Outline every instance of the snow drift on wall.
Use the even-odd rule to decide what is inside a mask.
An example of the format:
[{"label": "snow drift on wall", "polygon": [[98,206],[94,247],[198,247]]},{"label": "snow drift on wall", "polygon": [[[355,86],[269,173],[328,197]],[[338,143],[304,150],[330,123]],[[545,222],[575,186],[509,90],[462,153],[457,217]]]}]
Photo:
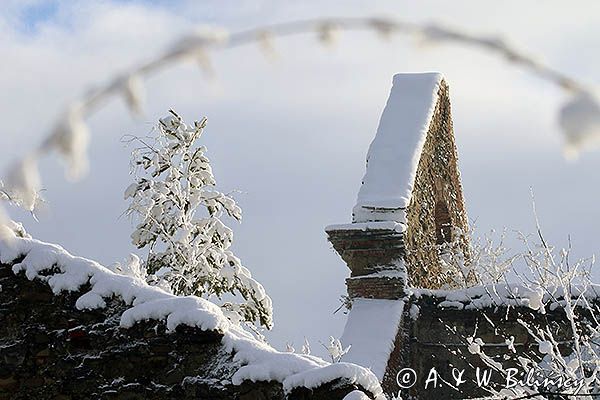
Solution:
[{"label": "snow drift on wall", "polygon": [[363,179],[363,183],[359,191],[356,205],[353,210],[354,222],[381,221],[405,222],[404,210],[409,203],[419,161],[437,99],[438,86],[443,78],[441,74],[434,72],[427,73],[403,73],[394,75],[392,89],[380,120],[376,135],[368,150],[366,172]]}]

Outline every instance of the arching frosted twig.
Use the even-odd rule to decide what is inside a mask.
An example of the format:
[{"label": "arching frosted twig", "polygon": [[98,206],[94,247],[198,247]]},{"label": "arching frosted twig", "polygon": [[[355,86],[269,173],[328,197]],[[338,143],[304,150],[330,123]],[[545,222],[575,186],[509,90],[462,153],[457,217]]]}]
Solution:
[{"label": "arching frosted twig", "polygon": [[376,32],[382,39],[401,34],[431,43],[454,43],[498,54],[509,62],[528,69],[535,75],[561,88],[570,94],[571,98],[560,110],[560,123],[565,134],[568,154],[575,155],[579,150],[600,134],[600,107],[592,88],[572,77],[539,62],[529,55],[514,48],[499,38],[473,35],[436,24],[418,24],[391,18],[368,17],[328,18],[297,21],[265,26],[233,33],[218,29],[211,29],[185,36],[176,41],[163,52],[154,58],[85,93],[81,98],[73,102],[62,115],[55,127],[41,143],[12,168],[13,176],[28,177],[11,185],[4,184],[1,188],[17,202],[32,210],[38,197],[37,161],[43,155],[55,151],[66,161],[70,178],[77,178],[85,173],[87,168],[87,149],[89,133],[84,119],[100,110],[112,97],[123,96],[132,113],[140,113],[143,101],[143,79],[180,62],[194,60],[207,72],[212,73],[210,55],[216,50],[252,44],[258,44],[266,54],[274,55],[273,41],[277,38],[300,34],[312,33],[325,45],[333,44],[341,32],[359,30]]}]

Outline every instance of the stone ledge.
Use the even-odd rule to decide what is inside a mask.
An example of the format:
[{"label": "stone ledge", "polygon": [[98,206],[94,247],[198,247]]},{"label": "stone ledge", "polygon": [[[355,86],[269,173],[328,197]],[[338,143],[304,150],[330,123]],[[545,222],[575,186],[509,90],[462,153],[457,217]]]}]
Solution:
[{"label": "stone ledge", "polygon": [[403,233],[393,229],[369,229],[367,230],[335,230],[327,231],[328,239],[332,244],[334,248],[345,262],[351,271],[351,276],[362,276],[371,274],[386,268],[392,267],[402,260],[405,255]]}]

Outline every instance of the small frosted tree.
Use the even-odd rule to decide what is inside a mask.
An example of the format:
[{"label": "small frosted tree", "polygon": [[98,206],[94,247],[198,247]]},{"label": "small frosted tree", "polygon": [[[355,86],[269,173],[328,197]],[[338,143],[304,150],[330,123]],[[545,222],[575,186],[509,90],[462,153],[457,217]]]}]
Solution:
[{"label": "small frosted tree", "polygon": [[145,265],[148,282],[169,287],[175,294],[201,296],[207,298],[215,296],[221,300],[224,295],[244,301],[227,301],[222,304],[223,309],[232,320],[259,324],[267,328],[272,328],[272,304],[263,287],[255,280],[230,249],[234,233],[220,219],[225,215],[241,221],[241,209],[230,196],[215,190],[215,181],[205,147],[195,145],[206,125],[206,117],[190,126],[186,125],[178,114],[171,110],[169,115],[159,120],[156,139],[152,145],[139,138],[134,139],[143,145],[132,153],[132,162],[137,172],[135,180],[125,191],[125,199],[132,199],[126,213],[140,221],[131,236],[135,247],[149,249]]}]

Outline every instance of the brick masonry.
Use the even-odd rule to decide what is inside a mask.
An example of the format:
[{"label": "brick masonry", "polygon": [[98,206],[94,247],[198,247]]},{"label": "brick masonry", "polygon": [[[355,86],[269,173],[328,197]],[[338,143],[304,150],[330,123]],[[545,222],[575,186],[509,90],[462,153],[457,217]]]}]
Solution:
[{"label": "brick masonry", "polygon": [[402,260],[405,254],[404,245],[403,234],[394,230],[384,229],[358,230],[348,229],[350,230],[337,230],[327,231],[328,239],[351,271],[351,277],[363,276],[388,270],[396,270],[398,260]]},{"label": "brick masonry", "polygon": [[403,278],[380,277],[367,277],[348,278],[346,282],[348,294],[351,298],[363,298],[386,299],[392,300],[400,298],[404,295],[405,281]]}]

